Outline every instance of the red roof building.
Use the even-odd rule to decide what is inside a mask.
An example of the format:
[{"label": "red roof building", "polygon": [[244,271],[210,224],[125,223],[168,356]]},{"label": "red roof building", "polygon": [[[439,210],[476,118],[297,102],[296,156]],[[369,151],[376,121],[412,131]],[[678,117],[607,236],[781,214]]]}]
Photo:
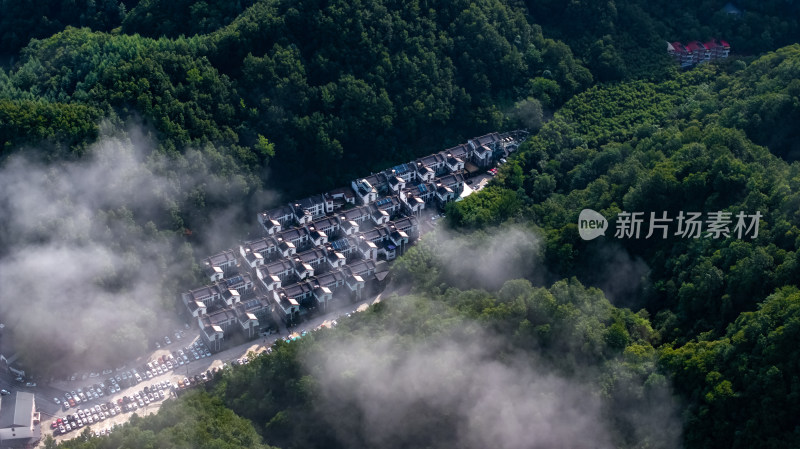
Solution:
[{"label": "red roof building", "polygon": [[730,51],[730,45],[724,40],[718,41],[714,38],[704,43],[697,40],[690,42],[684,46],[679,42],[668,43],[667,48],[668,52],[673,58],[683,68],[691,67],[700,63],[707,62],[717,59],[727,58]]}]

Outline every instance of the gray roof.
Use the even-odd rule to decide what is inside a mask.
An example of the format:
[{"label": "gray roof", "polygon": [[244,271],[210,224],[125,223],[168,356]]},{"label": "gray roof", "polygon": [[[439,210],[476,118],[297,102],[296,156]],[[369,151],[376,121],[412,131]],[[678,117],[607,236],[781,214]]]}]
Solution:
[{"label": "gray roof", "polygon": [[268,217],[278,219],[276,218],[292,215],[293,211],[291,206],[287,205],[283,205],[269,210],[265,212]]},{"label": "gray roof", "polygon": [[453,157],[461,158],[462,159],[467,156],[469,151],[465,144],[461,144],[457,146],[443,151],[439,154],[443,154],[445,156],[449,154]]},{"label": "gray roof", "polygon": [[201,301],[211,298],[215,295],[218,295],[222,293],[224,289],[218,282],[214,284],[210,285],[191,290],[188,292],[188,296],[194,301],[200,300]]},{"label": "gray roof", "polygon": [[459,183],[464,183],[463,176],[457,173],[455,174],[450,174],[437,179],[437,182],[443,185],[451,188],[455,186]]},{"label": "gray roof", "polygon": [[415,217],[405,217],[388,224],[393,225],[397,228],[396,229],[405,231],[414,227],[419,226]]},{"label": "gray roof", "polygon": [[278,233],[276,237],[283,238],[284,241],[292,241],[304,238],[304,228],[292,228]]},{"label": "gray roof", "polygon": [[424,165],[429,167],[440,163],[443,162],[443,158],[438,154],[431,154],[433,155],[426,156],[419,159],[420,162]]},{"label": "gray roof", "polygon": [[246,249],[249,249],[253,252],[262,252],[267,251],[270,247],[275,247],[277,243],[273,238],[269,237],[270,238],[264,238],[244,243],[242,246]]},{"label": "gray roof", "polygon": [[319,275],[315,276],[313,279],[318,285],[323,286],[330,288],[338,283],[343,283],[346,276],[339,270],[333,270],[326,273]]},{"label": "gray roof", "polygon": [[492,133],[471,139],[476,142],[477,146],[486,145],[491,146],[500,140],[498,133]]},{"label": "gray roof", "polygon": [[299,204],[303,209],[309,209],[317,205],[321,205],[324,207],[326,201],[323,195],[319,194],[320,195],[315,195],[295,201],[295,204]]},{"label": "gray roof", "polygon": [[345,217],[345,220],[355,220],[362,217],[369,216],[369,206],[363,206],[355,208],[345,211],[341,211],[341,215]]},{"label": "gray roof", "polygon": [[205,259],[205,262],[213,266],[217,266],[235,263],[236,258],[233,249],[224,251],[209,257],[210,258]]},{"label": "gray roof", "polygon": [[8,395],[3,397],[0,403],[0,428],[21,427],[30,427],[32,424],[32,416],[34,405],[34,394],[25,392],[18,392],[14,395]]},{"label": "gray roof", "polygon": [[477,154],[481,154],[486,153],[491,151],[491,150],[488,146],[484,145],[480,145],[475,149],[475,153]]},{"label": "gray roof", "polygon": [[334,228],[338,227],[338,219],[331,217],[325,217],[312,222],[310,226],[314,226],[317,230],[321,230],[332,227]]},{"label": "gray roof", "polygon": [[354,192],[351,186],[345,186],[347,187],[342,187],[329,191],[328,193],[331,197],[335,197],[342,196],[346,198],[354,198]]},{"label": "gray roof", "polygon": [[264,265],[263,268],[268,274],[275,274],[279,273],[284,272],[291,269],[292,267],[291,263],[285,259],[279,259],[274,262],[269,264]]},{"label": "gray roof", "polygon": [[215,312],[211,313],[207,315],[209,321],[211,325],[215,325],[226,324],[235,319],[235,316],[231,310],[227,309],[222,309]]},{"label": "gray roof", "polygon": [[362,179],[364,179],[371,184],[373,188],[378,189],[387,184],[388,180],[386,176],[382,173],[377,173]]},{"label": "gray roof", "polygon": [[319,248],[312,248],[311,250],[296,254],[294,258],[300,259],[300,261],[304,263],[308,263],[319,260],[324,259],[326,255],[325,251]]},{"label": "gray roof", "polygon": [[375,262],[370,259],[366,260],[360,260],[346,266],[353,275],[359,275],[363,277],[366,273],[370,272],[374,272],[376,268]]},{"label": "gray roof", "polygon": [[417,170],[419,173],[424,174],[427,172],[431,172],[433,171],[429,166],[422,164],[424,163],[419,162],[417,166]]},{"label": "gray roof", "polygon": [[293,298],[303,298],[309,296],[313,290],[313,286],[306,282],[307,281],[303,281],[298,283],[292,284],[283,288],[282,290],[288,297]]}]

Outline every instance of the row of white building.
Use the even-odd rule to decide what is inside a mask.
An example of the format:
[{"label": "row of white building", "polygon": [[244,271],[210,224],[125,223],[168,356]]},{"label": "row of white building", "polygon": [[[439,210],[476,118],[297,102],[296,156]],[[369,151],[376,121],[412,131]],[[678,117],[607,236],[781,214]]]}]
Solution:
[{"label": "row of white building", "polygon": [[387,270],[385,263],[402,254],[419,236],[419,217],[425,208],[442,207],[448,202],[456,200],[464,189],[465,177],[477,170],[484,170],[515,150],[525,132],[501,134],[494,133],[471,139],[467,143],[352,181],[350,186],[291,202],[259,213],[257,218],[264,235],[256,240],[244,242],[236,249],[230,249],[203,260],[203,268],[211,284],[182,293],[181,298],[188,311],[197,322],[209,347],[218,350],[227,333],[237,330],[252,338],[275,319],[290,325],[297,323],[308,310],[327,309],[334,302],[361,298],[369,288],[380,287]]}]

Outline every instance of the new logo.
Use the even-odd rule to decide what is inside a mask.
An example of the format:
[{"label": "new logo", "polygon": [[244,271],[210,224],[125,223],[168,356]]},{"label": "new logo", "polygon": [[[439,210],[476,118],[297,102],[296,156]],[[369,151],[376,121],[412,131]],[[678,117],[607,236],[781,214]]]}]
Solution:
[{"label": "new logo", "polygon": [[591,209],[585,209],[580,212],[578,223],[579,236],[584,240],[591,240],[601,235],[605,235],[606,230],[608,226],[608,221],[599,213]]}]

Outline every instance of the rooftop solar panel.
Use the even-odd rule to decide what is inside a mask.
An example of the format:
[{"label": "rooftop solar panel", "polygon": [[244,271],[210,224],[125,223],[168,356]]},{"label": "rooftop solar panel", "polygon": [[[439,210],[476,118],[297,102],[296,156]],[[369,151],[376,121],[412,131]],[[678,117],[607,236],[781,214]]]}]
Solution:
[{"label": "rooftop solar panel", "polygon": [[227,285],[230,286],[238,283],[243,281],[243,280],[242,276],[237,276],[227,280]]},{"label": "rooftop solar panel", "polygon": [[337,251],[341,249],[346,248],[349,246],[348,241],[345,239],[341,239],[330,243],[332,246]]},{"label": "rooftop solar panel", "polygon": [[381,206],[387,204],[391,202],[391,199],[389,198],[384,198],[382,199],[377,201],[376,204],[377,206]]}]

